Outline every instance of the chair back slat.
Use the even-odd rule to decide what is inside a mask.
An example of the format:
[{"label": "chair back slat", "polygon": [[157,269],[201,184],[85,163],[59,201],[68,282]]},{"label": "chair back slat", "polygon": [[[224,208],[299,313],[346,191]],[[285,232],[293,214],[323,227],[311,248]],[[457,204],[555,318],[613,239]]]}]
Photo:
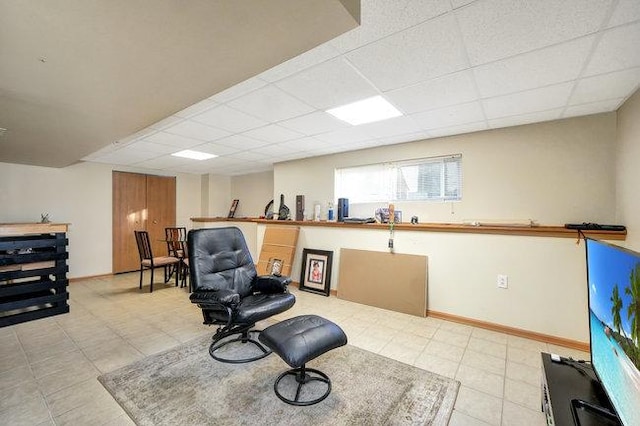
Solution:
[{"label": "chair back slat", "polygon": [[165,227],[165,233],[167,244],[168,255],[176,257],[185,257],[184,251],[185,247],[185,243],[187,234],[186,227]]},{"label": "chair back slat", "polygon": [[139,253],[140,259],[141,261],[146,260],[152,260],[153,256],[150,242],[148,232],[146,231],[134,231]]}]

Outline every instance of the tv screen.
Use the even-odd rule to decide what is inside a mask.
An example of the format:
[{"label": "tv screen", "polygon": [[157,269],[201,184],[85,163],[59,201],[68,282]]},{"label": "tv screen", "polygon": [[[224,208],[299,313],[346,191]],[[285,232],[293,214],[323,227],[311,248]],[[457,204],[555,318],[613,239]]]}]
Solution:
[{"label": "tv screen", "polygon": [[640,254],[614,245],[587,238],[587,278],[588,282],[591,362],[603,387],[624,425],[640,425]]}]

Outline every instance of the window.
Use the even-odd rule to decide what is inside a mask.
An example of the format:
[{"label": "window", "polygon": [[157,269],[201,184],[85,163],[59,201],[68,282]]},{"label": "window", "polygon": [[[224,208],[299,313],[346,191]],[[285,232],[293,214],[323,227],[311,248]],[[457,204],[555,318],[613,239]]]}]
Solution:
[{"label": "window", "polygon": [[354,203],[401,201],[443,201],[460,200],[462,196],[462,156],[458,154],[444,157],[427,158],[397,162],[338,169],[336,171],[336,196],[347,198]]}]

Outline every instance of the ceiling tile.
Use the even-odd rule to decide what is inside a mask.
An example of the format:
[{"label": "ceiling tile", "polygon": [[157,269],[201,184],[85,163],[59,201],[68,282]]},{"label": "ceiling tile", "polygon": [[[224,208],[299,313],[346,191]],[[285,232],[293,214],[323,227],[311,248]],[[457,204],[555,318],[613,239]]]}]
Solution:
[{"label": "ceiling tile", "polygon": [[194,147],[195,150],[219,156],[229,155],[235,153],[242,151],[246,149],[242,146],[232,146],[222,145],[214,143],[207,143]]},{"label": "ceiling tile", "polygon": [[265,146],[254,149],[253,152],[262,154],[266,157],[278,157],[282,158],[283,156],[291,154],[292,150],[291,147],[279,144],[274,144],[272,145]]},{"label": "ceiling tile", "polygon": [[410,114],[423,111],[440,108],[456,104],[469,102],[478,98],[471,71],[462,71],[404,88],[387,92],[383,95],[392,102],[395,106],[406,114]]},{"label": "ceiling tile", "polygon": [[584,65],[585,60],[595,40],[595,36],[587,36],[572,41],[534,51],[473,68],[479,90],[482,97],[491,97],[530,89],[571,80],[577,78]]},{"label": "ceiling tile", "polygon": [[164,131],[169,133],[200,140],[201,141],[212,141],[229,135],[230,133],[227,131],[189,120],[185,120],[166,128]]},{"label": "ceiling tile", "polygon": [[[257,161],[261,159],[264,159],[265,156],[263,154],[254,152],[252,151],[244,151],[240,152],[228,155],[227,157],[247,161]],[[251,169],[247,167],[246,170],[247,172],[251,170]]]},{"label": "ceiling tile", "polygon": [[148,126],[152,129],[158,130],[162,130],[175,124],[183,120],[181,117],[178,117],[174,115],[172,115],[155,123],[150,126]]},{"label": "ceiling tile", "polygon": [[115,144],[122,145],[126,145],[131,142],[138,139],[143,139],[143,138],[152,134],[158,132],[158,130],[151,127],[148,127],[141,130],[126,137],[118,139]]},{"label": "ceiling tile", "polygon": [[323,111],[317,111],[310,114],[283,121],[278,124],[289,129],[302,133],[309,136],[349,127],[350,125],[340,120],[336,119],[329,114]]},{"label": "ceiling tile", "polygon": [[116,150],[120,149],[120,147],[118,143],[110,143],[112,144],[107,145],[99,150],[92,153],[82,158],[82,161],[93,161],[94,158],[98,158],[116,151]]},{"label": "ceiling tile", "polygon": [[337,37],[330,42],[343,52],[348,52],[356,48],[383,38],[450,11],[451,7],[448,0],[432,0],[428,1],[420,0],[362,0],[361,5],[361,25],[354,29]]},{"label": "ceiling tile", "polygon": [[228,156],[219,157],[202,162],[203,166],[210,167],[223,167],[236,166],[240,166],[244,164],[242,160]]},{"label": "ceiling tile", "polygon": [[169,154],[179,151],[174,146],[151,142],[147,140],[141,140],[130,143],[126,148],[144,153],[144,152],[156,154]]},{"label": "ceiling tile", "polygon": [[563,118],[608,112],[617,110],[619,106],[624,102],[625,98],[618,98],[616,99],[610,99],[605,101],[601,101],[571,106],[567,107],[562,115]]},{"label": "ceiling tile", "polygon": [[491,119],[515,115],[520,115],[540,111],[548,110],[565,106],[568,100],[573,84],[572,82],[568,82],[531,90],[523,92],[491,98],[482,101],[488,119]]},{"label": "ceiling tile", "polygon": [[241,82],[210,97],[209,96],[209,100],[221,103],[225,103],[250,92],[258,89],[265,86],[268,83],[258,77],[254,77],[247,80]]},{"label": "ceiling tile", "polygon": [[[126,147],[116,151],[102,156],[92,160],[94,162],[122,165],[130,165],[142,161],[149,159],[149,154],[147,153],[129,149]],[[158,157],[158,154],[153,154],[153,157]]]},{"label": "ceiling tile", "polygon": [[249,115],[231,108],[225,105],[221,105],[198,115],[192,117],[191,120],[226,130],[233,133],[241,132],[264,126],[268,123],[258,118]]},{"label": "ceiling tile", "polygon": [[303,138],[285,142],[278,144],[278,146],[283,147],[287,147],[294,151],[309,151],[314,149],[318,147],[326,147],[327,143],[312,137]]},{"label": "ceiling tile", "polygon": [[547,0],[525,1],[482,0],[455,11],[469,56],[472,65],[477,65],[508,57],[596,32],[605,18],[613,0]]},{"label": "ceiling tile", "polygon": [[219,104],[210,100],[205,99],[186,108],[174,114],[175,116],[183,118],[188,118],[192,116],[205,111],[214,107]]},{"label": "ceiling tile", "polygon": [[194,160],[187,159],[173,156],[169,155],[164,155],[157,158],[136,163],[136,166],[151,169],[159,169],[157,170],[169,169],[182,166],[188,164]]},{"label": "ceiling tile", "polygon": [[306,114],[315,109],[281,90],[277,87],[273,85],[269,85],[242,96],[228,103],[229,106],[236,109],[267,121],[273,122],[291,118]]},{"label": "ceiling tile", "polygon": [[586,76],[598,74],[640,66],[640,23],[637,23],[607,30],[603,35],[594,52],[587,68],[584,74]]},{"label": "ceiling tile", "polygon": [[570,105],[574,105],[595,102],[609,99],[626,97],[629,93],[633,93],[640,83],[640,67],[617,72],[585,78],[578,81],[569,102]]},{"label": "ceiling tile", "polygon": [[158,132],[147,137],[142,140],[147,141],[171,146],[176,148],[176,152],[177,151],[190,148],[197,145],[202,144],[203,141],[195,139],[169,133],[163,132]]},{"label": "ceiling tile", "polygon": [[457,105],[440,109],[418,113],[411,116],[420,127],[425,130],[429,130],[435,128],[446,127],[481,121],[484,117],[481,106],[478,101],[469,103]]},{"label": "ceiling tile", "polygon": [[489,120],[489,128],[499,128],[522,125],[527,124],[554,120],[559,118],[563,108],[556,108],[554,109],[527,114],[512,116],[494,119]]},{"label": "ceiling tile", "polygon": [[311,105],[319,109],[325,109],[346,104],[373,96],[378,95],[378,91],[360,75],[342,58],[337,58],[310,68],[276,83],[278,87]]},{"label": "ceiling tile", "polygon": [[251,138],[273,143],[283,142],[289,140],[299,138],[305,135],[300,133],[275,124],[251,130],[247,132],[243,133],[243,135]]},{"label": "ceiling tile", "polygon": [[232,136],[214,141],[218,145],[222,145],[240,149],[244,150],[251,149],[263,146],[270,144],[270,142],[255,139],[240,135],[232,135]]},{"label": "ceiling tile", "polygon": [[389,137],[392,136],[419,132],[422,130],[411,117],[405,116],[388,119],[359,126],[362,131],[368,134],[373,138]]},{"label": "ceiling tile", "polygon": [[435,129],[429,130],[429,135],[432,137],[442,137],[454,135],[474,132],[486,130],[488,129],[487,123],[483,121],[478,122],[465,124],[456,126],[446,127]]},{"label": "ceiling tile", "polygon": [[346,56],[360,71],[382,91],[386,91],[410,85],[460,70],[468,67],[461,40],[456,28],[455,17],[451,14],[447,14],[388,37],[350,52]]},{"label": "ceiling tile", "polygon": [[329,43],[325,43],[272,68],[258,75],[258,77],[269,82],[275,82],[303,70],[331,59],[341,54],[334,46]]},{"label": "ceiling tile", "polygon": [[377,145],[386,145],[402,143],[410,142],[428,139],[430,136],[428,132],[424,131],[412,133],[401,135],[397,135],[380,138],[375,141]]},{"label": "ceiling tile", "polygon": [[640,1],[636,0],[619,0],[615,9],[609,21],[608,27],[611,27],[623,24],[632,22],[640,19]]},{"label": "ceiling tile", "polygon": [[328,143],[335,144],[342,144],[350,142],[355,142],[367,140],[371,140],[371,136],[362,130],[358,127],[351,127],[321,134],[314,136],[318,139]]}]

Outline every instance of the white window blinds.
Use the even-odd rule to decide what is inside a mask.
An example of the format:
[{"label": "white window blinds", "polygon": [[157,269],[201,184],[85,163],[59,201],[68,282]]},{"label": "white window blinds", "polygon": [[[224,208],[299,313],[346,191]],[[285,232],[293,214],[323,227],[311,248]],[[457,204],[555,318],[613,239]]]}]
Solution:
[{"label": "white window blinds", "polygon": [[458,154],[444,157],[427,158],[391,163],[385,163],[338,169],[336,171],[336,196],[347,198],[353,203],[404,201],[418,200],[423,201],[439,201],[460,200],[462,196],[462,156]]}]

